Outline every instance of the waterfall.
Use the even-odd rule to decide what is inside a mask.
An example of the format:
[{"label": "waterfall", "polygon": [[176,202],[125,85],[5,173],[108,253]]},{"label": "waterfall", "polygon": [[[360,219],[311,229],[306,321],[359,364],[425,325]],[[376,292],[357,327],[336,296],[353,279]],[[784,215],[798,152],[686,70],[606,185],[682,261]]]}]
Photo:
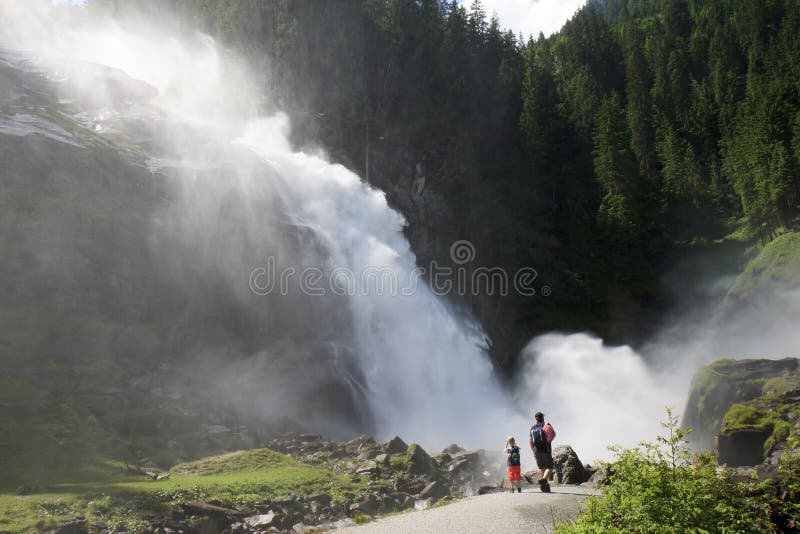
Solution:
[{"label": "waterfall", "polygon": [[[385,436],[395,433],[430,442],[454,441],[481,442],[494,421],[506,419],[513,411],[495,378],[492,367],[481,345],[484,339],[479,328],[460,319],[419,279],[414,256],[402,231],[403,217],[388,206],[384,194],[363,183],[359,177],[340,165],[334,165],[319,157],[289,150],[287,143],[274,143],[287,128],[285,117],[252,120],[237,142],[250,147],[276,171],[281,194],[295,223],[309,226],[321,237],[330,256],[330,262],[324,269],[323,285],[346,290],[348,309],[353,321],[358,365],[364,377],[365,396],[376,418],[378,435]],[[336,286],[336,269],[346,282]],[[371,272],[381,275],[381,281],[366,274]]]},{"label": "waterfall", "polygon": [[[348,425],[348,431],[373,430],[380,439],[396,434],[434,447],[457,441],[469,446],[497,446],[511,430],[522,431],[527,427],[498,382],[483,346],[485,340],[480,328],[455,312],[423,282],[403,229],[404,217],[388,206],[384,193],[365,184],[358,175],[318,154],[292,147],[286,115],[258,116],[258,93],[246,66],[206,36],[173,37],[154,26],[122,26],[112,19],[72,13],[70,21],[58,19],[66,13],[43,1],[19,3],[3,1],[1,5],[5,20],[0,36],[3,46],[26,51],[21,64],[34,68],[58,89],[58,108],[113,148],[134,145],[126,154],[148,170],[167,200],[149,213],[153,261],[168,285],[182,287],[187,315],[195,319],[215,345],[197,348],[196,373],[217,379],[212,394],[275,416],[288,415],[303,419],[313,430],[336,431],[324,419],[345,412],[335,425]],[[351,398],[340,402],[342,382],[347,384]],[[279,283],[264,292],[264,276]],[[316,415],[308,405],[326,408]]]}]

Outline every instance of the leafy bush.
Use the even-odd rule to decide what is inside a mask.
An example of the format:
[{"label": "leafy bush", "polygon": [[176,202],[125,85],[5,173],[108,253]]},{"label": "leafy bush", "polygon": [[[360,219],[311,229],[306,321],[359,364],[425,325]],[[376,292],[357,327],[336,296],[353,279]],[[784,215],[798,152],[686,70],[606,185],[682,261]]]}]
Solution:
[{"label": "leafy bush", "polygon": [[558,525],[557,532],[658,532],[747,532],[756,530],[760,508],[748,495],[751,485],[729,481],[724,471],[719,473],[713,454],[693,455],[689,450],[686,435],[690,432],[681,430],[678,425],[678,419],[669,408],[666,422],[661,423],[665,431],[654,443],[645,442],[632,449],[615,449],[616,461],[608,465],[609,474],[601,496],[589,497],[585,511],[572,523]]},{"label": "leafy bush", "polygon": [[780,532],[797,532],[800,528],[800,453],[783,453],[778,468],[778,477],[774,480],[768,480],[761,484],[761,494],[766,497],[763,504],[765,514],[770,522],[770,530]]}]

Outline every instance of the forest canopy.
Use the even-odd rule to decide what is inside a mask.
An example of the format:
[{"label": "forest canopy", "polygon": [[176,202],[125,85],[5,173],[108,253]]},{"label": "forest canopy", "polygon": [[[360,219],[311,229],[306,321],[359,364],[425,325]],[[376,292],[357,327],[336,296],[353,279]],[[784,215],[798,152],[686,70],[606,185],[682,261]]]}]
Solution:
[{"label": "forest canopy", "polygon": [[683,250],[698,243],[715,243],[736,230],[753,240],[767,240],[788,229],[797,229],[800,209],[800,5],[794,0],[590,0],[559,32],[549,37],[513,35],[476,0],[467,5],[439,0],[243,0],[89,1],[90,9],[173,13],[181,25],[201,28],[247,58],[265,92],[265,108],[283,110],[292,116],[297,144],[314,142],[381,189],[410,222],[407,231],[420,263],[447,260],[451,242],[466,238],[477,247],[476,264],[514,269],[531,265],[554,291],[550,298],[478,296],[460,302],[484,324],[496,363],[507,365],[531,335],[549,329],[592,329],[612,340],[629,340],[657,321],[673,299],[660,280]]}]

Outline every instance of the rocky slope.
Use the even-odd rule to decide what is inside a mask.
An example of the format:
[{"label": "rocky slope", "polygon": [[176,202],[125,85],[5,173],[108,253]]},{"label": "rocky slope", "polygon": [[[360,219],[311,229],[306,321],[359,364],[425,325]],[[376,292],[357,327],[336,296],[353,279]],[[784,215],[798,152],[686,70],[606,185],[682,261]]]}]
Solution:
[{"label": "rocky slope", "polygon": [[[92,484],[90,493],[84,498],[76,495],[73,509],[60,500],[60,512],[50,514],[53,520],[71,510],[76,515],[51,528],[55,534],[69,534],[131,531],[156,534],[221,532],[230,533],[273,532],[301,532],[368,520],[372,517],[428,507],[458,498],[499,491],[507,484],[504,454],[494,451],[467,451],[453,443],[434,457],[417,444],[407,445],[399,436],[380,444],[367,434],[346,442],[333,441],[314,434],[289,434],[261,443],[269,447],[226,454],[177,465],[166,473],[126,466],[126,494],[109,482]],[[569,446],[554,449],[557,481],[566,484],[581,484],[590,474]],[[48,488],[43,488],[41,497],[37,494],[15,497],[29,503],[46,498]],[[9,501],[0,501],[0,530],[3,526],[4,505],[10,506]],[[35,509],[55,508],[54,503],[42,500]],[[537,492],[537,473],[525,473]],[[132,481],[137,477],[153,479],[146,483]],[[104,496],[103,505],[97,505],[100,494]]]}]

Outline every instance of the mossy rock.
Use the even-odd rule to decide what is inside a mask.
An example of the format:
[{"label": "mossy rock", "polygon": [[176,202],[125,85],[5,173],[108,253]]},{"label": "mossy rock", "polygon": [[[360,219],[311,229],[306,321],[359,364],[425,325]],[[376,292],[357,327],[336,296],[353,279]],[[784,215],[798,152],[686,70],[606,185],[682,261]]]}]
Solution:
[{"label": "mossy rock", "polygon": [[780,292],[800,287],[800,233],[790,232],[778,237],[762,248],[758,255],[749,262],[745,269],[736,280],[726,296],[726,305],[732,305],[748,301],[758,297],[768,296]]},{"label": "mossy rock", "polygon": [[[719,360],[698,369],[693,379],[684,414],[683,426],[693,428],[692,441],[696,447],[706,449],[713,445],[716,434],[722,431],[727,412],[735,405],[747,405],[760,399],[762,405],[771,410],[791,411],[791,402],[779,400],[784,396],[800,387],[800,360],[793,358],[787,358],[779,360],[733,360],[727,359]],[[728,429],[736,428],[743,420],[749,420],[744,415],[754,415],[745,411],[734,411],[728,422]]]}]

